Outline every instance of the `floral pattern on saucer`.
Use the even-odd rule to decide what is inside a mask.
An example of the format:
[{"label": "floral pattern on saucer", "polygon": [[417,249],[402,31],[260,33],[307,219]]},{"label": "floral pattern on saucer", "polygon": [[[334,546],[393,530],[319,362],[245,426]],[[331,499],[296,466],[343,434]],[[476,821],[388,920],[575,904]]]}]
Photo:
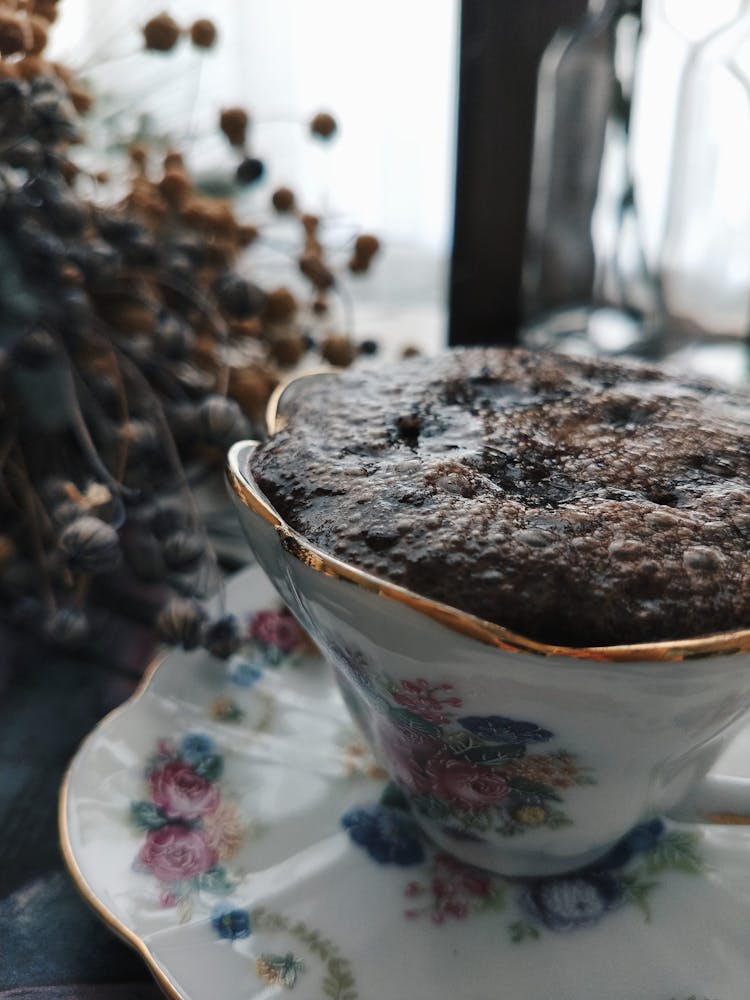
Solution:
[{"label": "floral pattern on saucer", "polygon": [[514,943],[539,939],[544,931],[563,933],[594,927],[609,913],[629,904],[638,907],[646,921],[651,920],[649,897],[661,884],[657,877],[669,873],[696,875],[704,871],[699,834],[669,829],[660,818],[638,825],[617,843],[601,860],[575,873],[543,878],[504,878],[465,864],[447,853],[430,848],[409,812],[397,803],[393,793],[386,794],[386,802],[372,807],[349,810],[341,820],[351,839],[380,864],[423,865],[423,872],[405,886],[404,895],[410,902],[404,916],[412,919],[427,915],[435,925],[490,911],[516,911],[519,917],[508,924],[509,937]]},{"label": "floral pattern on saucer", "polygon": [[160,905],[177,908],[180,922],[189,920],[196,900],[206,894],[214,897],[231,893],[237,884],[225,864],[238,853],[246,834],[234,804],[223,794],[219,781],[223,768],[223,758],[215,752],[213,741],[201,733],[188,733],[178,745],[169,740],[160,740],[148,763],[145,772],[147,797],[131,803],[130,814],[133,824],[146,835],[134,862],[135,870],[151,876],[158,881]]},{"label": "floral pattern on saucer", "polygon": [[564,792],[574,786],[596,783],[590,769],[580,765],[575,755],[564,749],[547,750],[542,747],[554,740],[555,733],[533,722],[497,715],[462,714],[463,700],[454,683],[431,683],[423,678],[398,680],[372,669],[362,654],[338,646],[335,654],[346,662],[363,695],[378,712],[377,737],[391,773],[400,788],[409,795],[416,810],[430,821],[440,823],[443,833],[458,840],[482,841],[484,834],[516,836],[541,827],[556,829],[572,823],[564,809]]},{"label": "floral pattern on saucer", "polygon": [[[341,956],[336,945],[302,921],[290,919],[283,914],[259,907],[252,910],[219,908],[214,913],[212,925],[219,938],[231,941],[244,939],[257,932],[283,934],[309,953],[311,960],[323,963],[323,979],[320,985],[321,995],[328,1000],[358,1000],[359,994],[350,961]],[[278,985],[288,989],[294,989],[301,974],[308,970],[308,962],[290,951],[283,953],[263,953],[255,960],[254,969],[257,976],[270,985]]]}]

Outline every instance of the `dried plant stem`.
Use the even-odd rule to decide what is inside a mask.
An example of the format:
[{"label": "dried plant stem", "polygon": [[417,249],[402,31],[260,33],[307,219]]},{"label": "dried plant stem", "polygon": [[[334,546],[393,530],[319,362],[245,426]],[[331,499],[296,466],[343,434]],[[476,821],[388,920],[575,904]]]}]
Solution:
[{"label": "dried plant stem", "polygon": [[91,576],[87,574],[79,574],[76,580],[73,598],[74,606],[78,609],[83,608],[91,585]]},{"label": "dried plant stem", "polygon": [[[123,358],[123,366],[132,380],[140,383],[149,401],[154,418],[162,433],[162,438],[167,454],[167,460],[177,480],[180,489],[190,508],[195,525],[199,525],[203,522],[196,503],[166,416],[158,397],[151,389],[148,381],[135,364],[127,358]],[[218,600],[223,614],[225,607],[225,592],[223,580],[213,548],[209,543],[207,553],[213,575],[219,582]]]},{"label": "dried plant stem", "polygon": [[23,453],[20,448],[16,448],[13,462],[14,466],[13,471],[22,497],[22,507],[28,519],[33,556],[35,564],[39,570],[42,582],[43,600],[49,612],[56,611],[57,605],[48,569],[45,562],[41,523],[46,516],[43,505],[31,482]]}]

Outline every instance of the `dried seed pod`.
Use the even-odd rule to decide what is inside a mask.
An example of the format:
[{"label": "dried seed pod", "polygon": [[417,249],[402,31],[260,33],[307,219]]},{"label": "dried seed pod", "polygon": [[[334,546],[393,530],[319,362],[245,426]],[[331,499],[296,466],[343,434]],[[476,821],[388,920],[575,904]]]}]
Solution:
[{"label": "dried seed pod", "polygon": [[272,204],[274,209],[280,214],[290,213],[295,207],[295,196],[292,190],[287,187],[280,187],[272,193]]},{"label": "dried seed pod", "polygon": [[178,531],[164,539],[162,549],[165,563],[173,572],[188,573],[194,571],[203,560],[206,554],[205,541],[201,536],[189,531]]},{"label": "dried seed pod", "polygon": [[258,423],[262,422],[264,411],[269,398],[279,380],[268,372],[255,367],[242,368],[230,370],[229,393],[239,404],[243,411],[251,421]]},{"label": "dried seed pod", "polygon": [[221,659],[226,659],[237,651],[243,642],[236,616],[226,615],[207,625],[204,630],[201,644],[211,654]]},{"label": "dried seed pod", "polygon": [[241,276],[231,272],[225,272],[216,279],[213,286],[213,292],[222,311],[232,317],[241,319],[250,318],[259,314],[265,303],[266,296],[261,288]]},{"label": "dried seed pod", "polygon": [[371,258],[380,250],[380,242],[378,238],[370,234],[361,234],[355,239],[354,250],[355,254],[361,257]]},{"label": "dried seed pod", "polygon": [[195,600],[183,598],[172,598],[158,615],[155,622],[156,629],[163,640],[171,644],[180,644],[187,650],[195,649],[199,645],[206,616],[205,612]]},{"label": "dried seed pod", "polygon": [[297,302],[293,294],[286,287],[279,287],[268,292],[262,312],[262,319],[269,323],[287,323],[293,319],[297,311]]},{"label": "dried seed pod", "polygon": [[195,334],[184,320],[174,312],[162,310],[157,318],[157,323],[154,332],[154,345],[167,359],[177,361],[186,359],[195,346]]},{"label": "dried seed pod", "polygon": [[93,105],[93,98],[90,92],[79,86],[75,86],[70,89],[70,97],[74,107],[79,114],[85,114],[90,111]]},{"label": "dried seed pod", "polygon": [[66,525],[80,518],[82,512],[79,506],[72,500],[64,500],[52,507],[51,516],[55,523],[61,526]]},{"label": "dried seed pod", "polygon": [[341,334],[330,334],[322,341],[320,349],[322,357],[331,364],[340,367],[346,367],[351,364],[357,353],[354,344],[348,336]]},{"label": "dried seed pod", "polygon": [[195,47],[203,49],[209,49],[213,47],[216,42],[218,35],[217,28],[212,20],[206,18],[202,18],[195,21],[190,27],[189,31],[191,42]]},{"label": "dried seed pod", "polygon": [[165,52],[171,51],[177,43],[181,33],[181,29],[174,19],[168,13],[164,12],[148,20],[142,29],[145,48],[150,51]]},{"label": "dried seed pod", "polygon": [[56,0],[31,0],[31,5],[30,9],[32,13],[42,18],[49,24],[53,23],[57,17],[57,7]]},{"label": "dried seed pod", "polygon": [[400,355],[402,359],[407,360],[411,358],[417,357],[421,356],[421,352],[419,348],[415,345],[406,345],[401,351]]},{"label": "dried seed pod", "polygon": [[198,408],[198,417],[201,436],[205,442],[211,445],[223,448],[228,446],[238,440],[247,433],[248,429],[246,420],[237,402],[233,399],[217,395],[212,395],[202,401]]},{"label": "dried seed pod", "polygon": [[303,356],[307,348],[305,341],[298,332],[292,330],[280,332],[274,335],[270,343],[271,355],[278,364],[283,367],[291,367],[297,364]]},{"label": "dried seed pod", "polygon": [[86,515],[70,522],[63,530],[59,538],[58,544],[70,568],[77,572],[95,574],[108,573],[117,567],[121,558],[121,553],[118,535],[113,527],[100,519],[90,515]]},{"label": "dried seed pod", "polygon": [[167,170],[158,185],[160,191],[165,201],[173,207],[178,207],[184,204],[192,191],[192,185],[184,170],[177,168],[172,168]]},{"label": "dried seed pod", "polygon": [[245,145],[250,118],[244,108],[236,107],[221,110],[219,122],[220,128],[225,135],[232,146],[240,148]]},{"label": "dried seed pod", "polygon": [[265,167],[263,161],[255,157],[247,157],[243,158],[238,165],[235,172],[235,177],[238,184],[245,185],[253,184],[261,179],[265,171]]},{"label": "dried seed pod", "polygon": [[237,233],[237,237],[239,245],[244,248],[249,246],[259,238],[259,230],[254,225],[243,225],[238,226]]},{"label": "dried seed pod", "polygon": [[299,266],[300,270],[316,289],[323,291],[327,290],[334,286],[335,282],[335,278],[333,273],[317,254],[304,254],[299,260]]},{"label": "dried seed pod", "polygon": [[152,532],[157,538],[162,539],[188,527],[190,523],[190,516],[183,503],[175,499],[161,499],[155,503],[151,517],[150,526]]},{"label": "dried seed pod", "polygon": [[379,345],[376,340],[368,338],[362,341],[358,346],[359,353],[364,356],[372,356],[378,353],[379,349]]},{"label": "dried seed pod", "polygon": [[7,56],[25,52],[30,49],[33,43],[31,31],[27,20],[15,14],[0,10],[0,55]]},{"label": "dried seed pod", "polygon": [[158,540],[147,534],[139,533],[129,538],[125,551],[126,560],[132,571],[138,578],[147,582],[154,582],[164,578],[166,569],[162,548]]},{"label": "dried seed pod", "polygon": [[165,171],[176,169],[185,169],[185,164],[183,156],[178,150],[169,150],[165,155],[163,161],[163,167]]},{"label": "dried seed pod", "polygon": [[309,126],[311,134],[320,138],[327,139],[333,136],[337,129],[337,124],[335,119],[330,113],[324,112],[318,112],[311,120]]},{"label": "dried seed pod", "polygon": [[88,618],[82,610],[70,608],[61,608],[50,614],[44,622],[44,633],[51,642],[64,648],[73,649],[84,643],[90,634],[90,626]]},{"label": "dried seed pod", "polygon": [[119,431],[120,440],[128,446],[130,458],[143,459],[155,455],[159,448],[159,439],[157,430],[149,421],[140,419],[131,419],[122,424]]},{"label": "dried seed pod", "polygon": [[47,20],[39,15],[30,14],[27,19],[31,33],[31,39],[28,51],[32,54],[38,54],[42,52],[47,44],[48,36],[49,24]]}]

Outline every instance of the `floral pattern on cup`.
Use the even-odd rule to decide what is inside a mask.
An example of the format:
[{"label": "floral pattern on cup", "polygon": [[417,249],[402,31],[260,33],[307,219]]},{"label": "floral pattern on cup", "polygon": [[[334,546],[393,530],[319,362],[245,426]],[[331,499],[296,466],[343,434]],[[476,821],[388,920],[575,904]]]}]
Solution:
[{"label": "floral pattern on cup", "polygon": [[332,651],[339,661],[344,661],[363,698],[375,709],[374,735],[393,780],[409,795],[418,814],[439,825],[444,835],[459,840],[481,841],[488,835],[515,836],[543,827],[555,829],[572,823],[564,808],[564,792],[578,785],[596,783],[590,769],[580,765],[576,756],[563,748],[547,749],[556,734],[534,722],[496,714],[474,715],[463,713],[464,699],[454,683],[433,683],[422,677],[397,680],[370,667],[362,654],[337,644]]},{"label": "floral pattern on cup", "polygon": [[518,917],[507,924],[511,941],[538,940],[544,932],[565,933],[593,927],[610,913],[628,905],[637,907],[647,921],[651,919],[650,896],[661,884],[658,877],[670,872],[696,876],[704,870],[699,834],[668,828],[659,818],[637,825],[597,862],[575,873],[541,878],[504,878],[466,864],[445,852],[429,848],[421,831],[406,808],[390,792],[378,806],[350,810],[341,820],[352,842],[365,849],[371,858],[381,864],[422,865],[419,877],[409,881],[403,892],[409,903],[404,915],[411,919],[427,916],[437,925],[453,920],[461,920],[488,911],[508,911]]},{"label": "floral pattern on cup", "polygon": [[191,917],[195,901],[205,893],[213,896],[231,894],[236,884],[225,865],[239,850],[244,840],[244,830],[234,804],[223,796],[219,781],[223,768],[223,758],[217,754],[212,739],[200,733],[189,733],[178,744],[161,739],[147,765],[145,776],[147,798],[131,802],[130,813],[133,824],[146,835],[134,862],[134,868],[155,878],[159,885],[159,901],[163,907],[177,907],[181,923]]}]

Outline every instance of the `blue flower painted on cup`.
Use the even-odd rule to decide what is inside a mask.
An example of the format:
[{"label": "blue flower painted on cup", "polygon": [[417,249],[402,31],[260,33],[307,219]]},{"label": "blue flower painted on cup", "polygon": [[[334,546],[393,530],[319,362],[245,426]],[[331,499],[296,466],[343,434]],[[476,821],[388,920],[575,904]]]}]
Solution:
[{"label": "blue flower painted on cup", "polygon": [[405,866],[421,862],[424,858],[424,851],[418,826],[409,814],[399,809],[379,805],[375,807],[350,809],[342,818],[341,822],[353,842],[365,848],[370,857],[379,863]]},{"label": "blue flower painted on cup", "polygon": [[553,733],[531,722],[522,721],[496,715],[487,716],[465,716],[456,720],[462,727],[480,739],[505,744],[522,744],[546,742],[553,737]]}]

